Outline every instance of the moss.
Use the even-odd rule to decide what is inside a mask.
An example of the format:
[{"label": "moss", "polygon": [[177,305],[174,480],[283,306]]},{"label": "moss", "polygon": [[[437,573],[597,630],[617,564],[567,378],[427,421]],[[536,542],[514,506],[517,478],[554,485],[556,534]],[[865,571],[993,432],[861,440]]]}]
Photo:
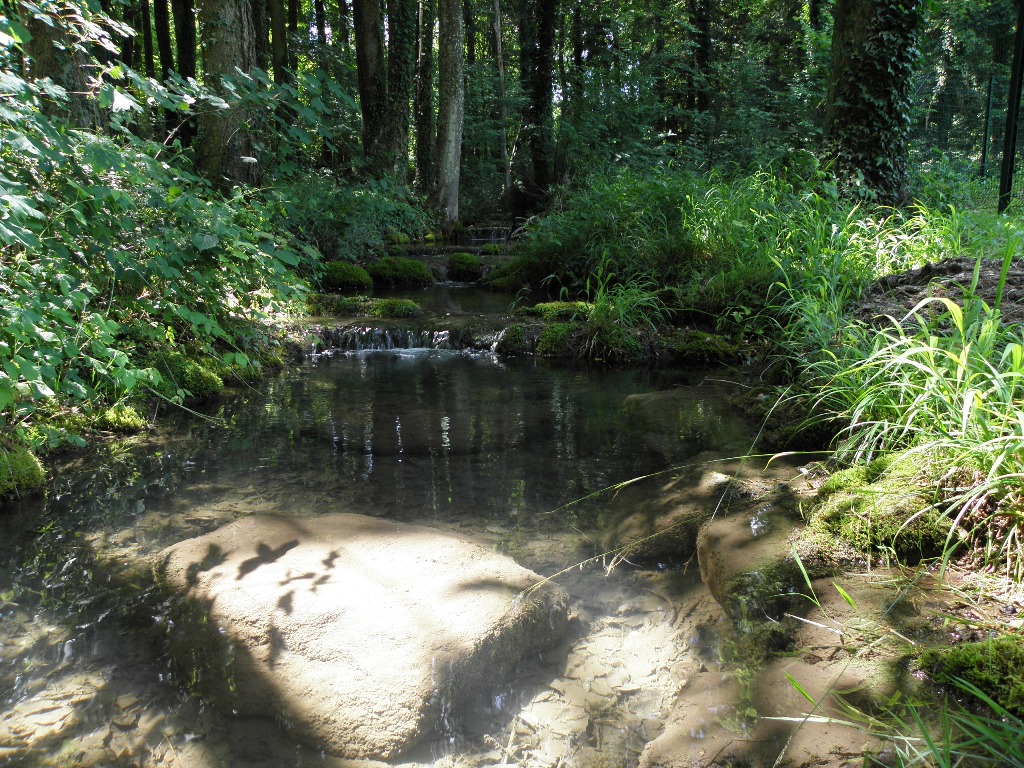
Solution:
[{"label": "moss", "polygon": [[371,276],[364,268],[346,261],[333,261],[325,265],[324,272],[319,282],[324,291],[333,292],[348,288],[365,289],[371,287],[373,283]]},{"label": "moss", "polygon": [[934,483],[921,478],[920,466],[912,460],[902,460],[899,454],[833,474],[819,489],[820,502],[812,511],[810,526],[839,537],[862,552],[885,550],[894,551],[899,558],[913,559],[940,554],[943,550],[951,525],[947,517],[931,508],[934,500]]},{"label": "moss", "polygon": [[483,246],[480,251],[482,255],[498,255],[502,253],[502,249],[501,245],[494,243],[488,243]]},{"label": "moss", "polygon": [[366,267],[375,284],[401,286],[427,285],[433,283],[433,277],[423,262],[414,259],[386,256]]},{"label": "moss", "polygon": [[593,305],[582,301],[570,302],[556,301],[540,303],[529,307],[523,307],[517,310],[517,314],[525,316],[533,316],[549,322],[557,322],[577,320],[584,320],[590,315]]},{"label": "moss", "polygon": [[973,643],[964,643],[953,647],[926,651],[920,658],[920,666],[926,670],[940,683],[953,683],[959,679],[974,685],[996,703],[1018,718],[1024,718],[1024,637],[1004,636],[995,639]]},{"label": "moss", "polygon": [[719,334],[689,329],[680,329],[659,340],[660,351],[678,362],[696,362],[704,364],[735,361],[740,355],[740,345]]},{"label": "moss", "polygon": [[14,446],[9,448],[0,447],[0,499],[24,495],[41,489],[45,483],[45,473],[42,466],[37,457],[26,448],[19,446]]},{"label": "moss", "polygon": [[168,352],[154,355],[150,360],[150,365],[160,373],[164,380],[157,388],[158,393],[170,398],[175,397],[179,389],[184,390],[187,396],[196,399],[207,399],[219,395],[224,387],[223,380],[214,372],[207,367],[179,352]]},{"label": "moss", "polygon": [[417,302],[407,299],[393,299],[373,298],[364,296],[344,297],[334,295],[312,294],[306,299],[310,313],[346,316],[360,316],[364,315],[382,318],[405,318],[419,316],[421,309]]},{"label": "moss", "polygon": [[527,335],[526,325],[515,323],[506,327],[499,337],[497,344],[497,352],[504,354],[527,354],[532,351],[530,342]]},{"label": "moss", "polygon": [[481,265],[479,259],[471,253],[452,253],[447,260],[447,273],[448,279],[461,282],[473,282],[480,278],[481,274]]},{"label": "moss", "polygon": [[129,433],[143,431],[148,425],[146,419],[134,406],[126,404],[117,404],[103,411],[97,418],[97,425],[101,428],[121,433]]},{"label": "moss", "polygon": [[578,353],[577,340],[584,327],[579,323],[556,323],[546,327],[540,334],[537,341],[536,354],[540,356],[553,357],[561,357],[574,356]]}]

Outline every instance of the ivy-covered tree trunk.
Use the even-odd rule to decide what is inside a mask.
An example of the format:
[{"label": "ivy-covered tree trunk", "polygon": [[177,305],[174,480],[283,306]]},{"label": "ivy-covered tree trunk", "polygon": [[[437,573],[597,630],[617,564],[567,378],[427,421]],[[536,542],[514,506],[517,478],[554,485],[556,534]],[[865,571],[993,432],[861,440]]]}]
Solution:
[{"label": "ivy-covered tree trunk", "polygon": [[834,10],[834,26],[824,133],[825,153],[841,186],[849,193],[870,195],[883,204],[898,204],[904,201],[908,180],[907,159],[911,101],[911,79],[918,54],[916,43],[922,19],[922,0],[837,0]]},{"label": "ivy-covered tree trunk", "polygon": [[384,53],[383,25],[380,0],[353,0],[354,22],[359,97],[362,120],[362,139],[363,151],[367,158],[370,172],[377,172],[385,166],[387,114],[386,69]]},{"label": "ivy-covered tree trunk", "polygon": [[[258,183],[259,175],[245,110],[237,105],[224,109],[212,110],[201,113],[195,162],[201,173],[216,184],[227,189],[237,183],[252,184]],[[244,72],[251,71],[255,57],[253,27],[248,0],[204,0],[201,9],[202,35],[202,49],[206,81],[215,86],[219,86],[222,77],[234,75],[236,68]]]},{"label": "ivy-covered tree trunk", "polygon": [[441,214],[446,229],[450,229],[458,220],[459,210],[459,187],[461,168],[461,147],[465,101],[463,16],[460,0],[440,0],[438,4],[439,28],[439,40],[438,173],[438,181],[435,199],[436,207]]},{"label": "ivy-covered tree trunk", "polygon": [[417,31],[418,38],[415,83],[414,123],[415,133],[415,189],[421,195],[426,196],[434,192],[435,174],[436,143],[434,128],[433,50],[434,30],[436,19],[436,0],[419,0]]},{"label": "ivy-covered tree trunk", "polygon": [[553,57],[557,0],[522,0],[519,32],[520,52],[520,78],[526,101],[523,112],[523,131],[529,163],[529,176],[527,180],[527,195],[535,203],[546,194],[550,179],[550,165],[552,122],[552,90],[554,61]]},{"label": "ivy-covered tree trunk", "polygon": [[417,16],[417,0],[387,0],[388,32],[387,119],[386,134],[388,170],[394,173],[398,179],[405,181],[408,171],[409,127],[415,65]]}]

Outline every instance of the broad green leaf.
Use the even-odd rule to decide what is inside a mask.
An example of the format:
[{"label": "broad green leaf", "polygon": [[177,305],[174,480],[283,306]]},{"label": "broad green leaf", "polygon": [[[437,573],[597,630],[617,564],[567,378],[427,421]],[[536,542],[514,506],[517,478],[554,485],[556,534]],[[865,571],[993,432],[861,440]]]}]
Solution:
[{"label": "broad green leaf", "polygon": [[203,252],[217,246],[219,242],[219,238],[215,234],[207,232],[195,232],[192,237],[192,242],[198,251]]}]

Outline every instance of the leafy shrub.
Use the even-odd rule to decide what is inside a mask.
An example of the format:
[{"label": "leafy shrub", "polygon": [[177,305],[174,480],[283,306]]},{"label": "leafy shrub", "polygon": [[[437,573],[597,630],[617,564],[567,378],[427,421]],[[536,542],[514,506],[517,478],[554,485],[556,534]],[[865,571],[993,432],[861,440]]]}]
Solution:
[{"label": "leafy shrub", "polygon": [[371,276],[364,268],[346,261],[333,261],[325,264],[320,279],[320,285],[324,290],[333,292],[347,288],[365,289],[371,287],[373,283]]},{"label": "leafy shrub", "polygon": [[481,275],[481,267],[480,260],[472,254],[468,253],[452,253],[447,260],[447,275],[450,280],[462,282],[475,282]]},{"label": "leafy shrub", "polygon": [[367,269],[375,284],[394,286],[414,286],[427,285],[433,283],[433,277],[423,262],[414,259],[386,256],[370,264]]}]

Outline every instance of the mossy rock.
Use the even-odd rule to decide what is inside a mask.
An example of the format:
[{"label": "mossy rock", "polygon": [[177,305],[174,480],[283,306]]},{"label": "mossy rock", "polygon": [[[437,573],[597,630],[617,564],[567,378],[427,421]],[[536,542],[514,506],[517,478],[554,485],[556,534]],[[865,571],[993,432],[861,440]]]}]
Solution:
[{"label": "mossy rock", "polygon": [[532,344],[528,335],[526,325],[515,323],[506,327],[502,332],[497,341],[497,353],[513,355],[522,354],[528,354],[532,352]]},{"label": "mossy rock", "polygon": [[517,310],[517,315],[537,317],[548,322],[565,322],[577,320],[585,320],[591,313],[594,305],[581,301],[568,302],[564,301],[542,302],[529,307],[523,307]]},{"label": "mossy rock", "polygon": [[13,446],[8,448],[0,447],[0,500],[5,498],[21,496],[41,490],[45,484],[45,472],[38,458],[26,448],[19,446]]},{"label": "mossy rock", "polygon": [[312,314],[347,316],[369,316],[383,318],[408,318],[417,316],[422,312],[420,307],[414,300],[391,298],[373,298],[364,296],[344,297],[335,295],[313,294],[307,298],[307,307]]},{"label": "mossy rock", "polygon": [[322,289],[329,292],[334,292],[346,289],[366,289],[372,286],[373,280],[369,273],[362,267],[347,261],[334,261],[326,264],[320,282]]},{"label": "mossy rock", "polygon": [[938,555],[943,552],[952,525],[947,517],[934,509],[934,483],[929,481],[914,461],[896,456],[889,456],[865,466],[851,468],[834,474],[819,487],[819,502],[812,511],[810,526],[839,537],[861,552],[892,551],[901,559],[912,560]]},{"label": "mossy rock", "polygon": [[496,243],[488,243],[483,245],[480,251],[481,255],[500,255],[502,252],[502,246]]},{"label": "mossy rock", "polygon": [[415,286],[428,285],[434,282],[433,276],[423,262],[414,259],[386,256],[366,267],[375,284],[395,286]]},{"label": "mossy rock", "polygon": [[479,258],[472,254],[461,252],[449,255],[447,262],[447,275],[449,280],[460,282],[474,282],[480,278],[482,271],[481,264]]},{"label": "mossy rock", "polygon": [[157,388],[158,393],[169,398],[175,397],[179,389],[184,390],[187,397],[197,400],[209,399],[220,394],[224,388],[224,382],[213,370],[179,352],[167,352],[154,355],[150,360],[150,365],[160,373],[163,380]]},{"label": "mossy rock", "polygon": [[100,428],[120,433],[132,433],[141,431],[147,428],[148,424],[146,418],[131,404],[117,404],[101,412],[97,419],[97,424]]},{"label": "mossy rock", "polygon": [[710,364],[736,361],[740,357],[741,349],[740,345],[728,338],[719,334],[690,329],[679,329],[659,340],[659,352],[677,362],[694,362],[704,364]]},{"label": "mossy rock", "polygon": [[[920,658],[920,666],[940,683],[953,684],[959,679],[970,683],[1015,717],[1024,719],[1024,637],[1004,636],[982,642],[964,643],[951,647],[926,651]],[[983,703],[972,696],[979,703]]]},{"label": "mossy rock", "polygon": [[545,357],[573,357],[579,353],[579,340],[584,328],[582,323],[555,323],[544,328],[537,339],[536,354]]}]

